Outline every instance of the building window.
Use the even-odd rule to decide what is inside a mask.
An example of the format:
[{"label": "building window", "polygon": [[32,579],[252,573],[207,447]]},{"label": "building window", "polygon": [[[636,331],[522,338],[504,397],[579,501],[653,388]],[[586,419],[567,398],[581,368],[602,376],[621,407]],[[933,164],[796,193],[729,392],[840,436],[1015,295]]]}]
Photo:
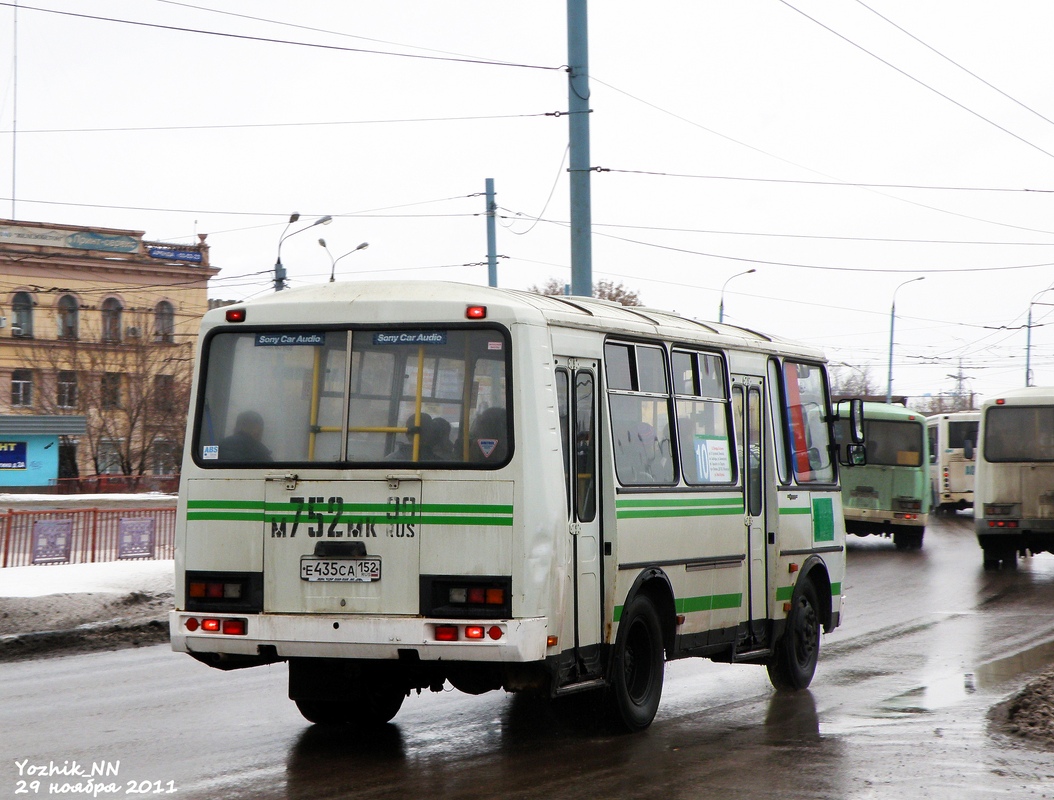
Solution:
[{"label": "building window", "polygon": [[33,336],[33,301],[31,295],[25,292],[19,292],[14,295],[12,306],[14,320],[12,330],[12,335],[18,337],[24,337],[28,338]]},{"label": "building window", "polygon": [[75,371],[61,371],[58,373],[57,386],[57,404],[59,408],[68,409],[76,408],[77,402],[77,376]]},{"label": "building window", "polygon": [[108,373],[101,375],[101,406],[105,409],[115,409],[120,407],[121,397],[121,373]]},{"label": "building window", "polygon": [[155,341],[165,343],[172,343],[174,339],[174,308],[172,304],[166,301],[160,301],[155,308]]},{"label": "building window", "polygon": [[78,338],[78,326],[79,304],[75,297],[68,294],[59,299],[58,306],[58,332],[59,338],[66,339],[74,339]]},{"label": "building window", "polygon": [[115,298],[111,297],[105,300],[102,305],[102,340],[105,342],[121,342],[121,327],[122,307],[120,301]]},{"label": "building window", "polygon": [[103,475],[108,474],[122,474],[121,461],[120,442],[112,440],[104,440],[99,443],[97,462],[97,474]]},{"label": "building window", "polygon": [[174,398],[174,376],[161,374],[154,377],[154,409],[160,412],[169,412],[173,411],[175,407]]},{"label": "building window", "polygon": [[178,473],[180,464],[179,455],[174,444],[167,441],[159,440],[151,443],[149,455],[149,469],[152,475],[173,475]]},{"label": "building window", "polygon": [[16,369],[12,371],[11,390],[11,403],[12,407],[32,407],[33,374],[31,370],[23,369]]}]

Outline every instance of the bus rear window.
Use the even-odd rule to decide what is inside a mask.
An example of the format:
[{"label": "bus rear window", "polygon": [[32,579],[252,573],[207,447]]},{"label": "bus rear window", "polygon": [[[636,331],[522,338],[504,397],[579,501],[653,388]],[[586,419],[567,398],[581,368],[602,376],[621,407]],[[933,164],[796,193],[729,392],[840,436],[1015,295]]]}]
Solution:
[{"label": "bus rear window", "polygon": [[498,328],[431,329],[412,330],[240,331],[214,335],[207,344],[196,434],[195,457],[203,466],[316,463],[501,466],[511,454],[511,421],[508,414],[508,339]]},{"label": "bus rear window", "polygon": [[1054,461],[1054,406],[996,406],[987,409],[985,419],[984,444],[983,450],[985,460],[992,462]]}]

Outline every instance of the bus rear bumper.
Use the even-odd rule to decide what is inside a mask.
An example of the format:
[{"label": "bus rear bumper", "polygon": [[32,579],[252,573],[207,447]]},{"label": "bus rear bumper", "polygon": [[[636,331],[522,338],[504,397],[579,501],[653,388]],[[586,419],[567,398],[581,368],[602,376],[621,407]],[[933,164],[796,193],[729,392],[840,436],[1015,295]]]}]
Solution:
[{"label": "bus rear bumper", "polygon": [[[422,618],[362,617],[330,615],[211,614],[176,610],[169,614],[171,643],[173,651],[194,654],[225,654],[254,657],[262,653],[274,653],[280,658],[312,657],[376,659],[397,659],[407,651],[415,651],[421,661],[439,660],[514,663],[541,661],[547,656],[548,621],[545,617],[501,620],[455,620]],[[225,624],[224,620],[243,620],[245,633],[223,633],[225,627],[237,631],[238,625]],[[204,624],[206,620],[219,630],[206,632]]]}]

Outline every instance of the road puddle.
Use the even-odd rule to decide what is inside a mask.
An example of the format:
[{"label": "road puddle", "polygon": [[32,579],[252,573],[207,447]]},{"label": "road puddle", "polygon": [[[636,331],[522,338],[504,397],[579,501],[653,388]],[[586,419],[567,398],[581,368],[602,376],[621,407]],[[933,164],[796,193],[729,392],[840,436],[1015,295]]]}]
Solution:
[{"label": "road puddle", "polygon": [[978,666],[974,671],[950,675],[937,676],[920,686],[886,700],[879,706],[883,711],[896,714],[925,713],[949,707],[961,702],[978,690],[993,688],[1016,677],[1041,670],[1054,663],[1054,639],[1011,655],[993,660]]}]

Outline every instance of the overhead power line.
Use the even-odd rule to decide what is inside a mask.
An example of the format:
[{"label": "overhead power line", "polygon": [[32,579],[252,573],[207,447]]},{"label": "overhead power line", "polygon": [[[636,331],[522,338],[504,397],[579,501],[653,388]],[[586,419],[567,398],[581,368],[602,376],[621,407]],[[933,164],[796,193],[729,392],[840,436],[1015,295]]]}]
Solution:
[{"label": "overhead power line", "polygon": [[62,16],[184,33],[255,42],[351,53],[367,54],[419,60],[462,63],[489,66],[509,67],[547,71],[564,71],[564,66],[548,66],[464,57],[427,55],[297,41],[270,37],[263,37],[154,23],[36,7],[17,2],[0,2],[0,6],[15,8],[24,11],[34,11]]},{"label": "overhead power line", "polygon": [[777,0],[781,3],[830,33],[882,63],[907,78],[941,97],[956,106],[1028,146],[1054,159],[1054,154],[1046,150],[958,101],[890,62],[798,8],[786,0]]}]

